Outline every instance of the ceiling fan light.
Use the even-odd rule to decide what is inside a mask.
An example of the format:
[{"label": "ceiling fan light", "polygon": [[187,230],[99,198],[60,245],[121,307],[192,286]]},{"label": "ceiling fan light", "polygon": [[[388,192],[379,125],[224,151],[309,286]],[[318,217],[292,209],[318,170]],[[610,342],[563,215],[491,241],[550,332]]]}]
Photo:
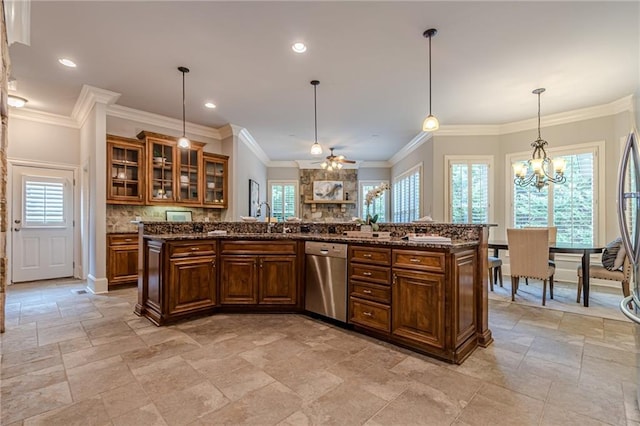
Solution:
[{"label": "ceiling fan light", "polygon": [[327,162],[322,162],[324,163],[320,163],[322,164],[320,165],[322,169],[326,169],[328,166]]},{"label": "ceiling fan light", "polygon": [[425,132],[438,130],[439,126],[439,122],[437,118],[431,114],[424,120],[423,125],[423,131],[426,131]]},{"label": "ceiling fan light", "polygon": [[11,107],[17,108],[21,108],[25,106],[28,101],[27,99],[18,96],[12,95],[8,95],[7,100],[8,105]]},{"label": "ceiling fan light", "polygon": [[316,141],[312,146],[310,151],[311,155],[321,155],[322,153],[322,148],[320,144]]},{"label": "ceiling fan light", "polygon": [[339,168],[337,169],[342,169],[343,168],[343,164],[342,163],[338,163],[337,167]]}]

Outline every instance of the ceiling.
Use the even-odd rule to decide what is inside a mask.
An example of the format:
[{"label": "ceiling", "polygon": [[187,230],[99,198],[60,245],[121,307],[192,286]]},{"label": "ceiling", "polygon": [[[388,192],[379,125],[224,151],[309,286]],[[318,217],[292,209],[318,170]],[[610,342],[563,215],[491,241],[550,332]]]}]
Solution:
[{"label": "ceiling", "polygon": [[[221,2],[35,1],[31,3],[31,46],[15,43],[10,48],[12,75],[18,82],[17,94],[29,98],[28,109],[69,116],[84,84],[120,93],[118,105],[182,119],[182,76],[176,67],[185,65],[192,70],[186,77],[186,117],[189,122],[217,128],[231,122],[248,130],[271,160],[313,159],[308,151],[314,139],[313,88],[309,81],[317,78],[318,139],[327,154],[329,146],[353,160],[380,161],[389,159],[421,131],[421,124],[428,111],[428,41],[421,34],[432,26],[439,32],[432,40],[433,113],[439,118],[442,130],[451,125],[502,124],[535,117],[538,103],[531,90],[543,86],[542,115],[609,103],[635,92],[639,86],[640,6],[639,2],[282,2]],[[291,44],[302,40],[309,48],[303,55],[292,52]],[[78,63],[76,70],[64,67],[56,61],[64,56]],[[202,105],[211,100],[218,106],[212,111]]]}]

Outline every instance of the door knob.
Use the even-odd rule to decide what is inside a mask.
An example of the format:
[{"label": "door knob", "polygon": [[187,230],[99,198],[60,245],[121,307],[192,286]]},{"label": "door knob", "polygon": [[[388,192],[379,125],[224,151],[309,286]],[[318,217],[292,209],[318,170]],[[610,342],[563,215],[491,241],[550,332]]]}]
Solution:
[{"label": "door knob", "polygon": [[20,230],[20,228],[16,228],[18,227],[14,228],[14,231],[19,232]]},{"label": "door knob", "polygon": [[15,222],[13,223],[20,224],[21,222],[21,220],[17,219],[13,221]]}]

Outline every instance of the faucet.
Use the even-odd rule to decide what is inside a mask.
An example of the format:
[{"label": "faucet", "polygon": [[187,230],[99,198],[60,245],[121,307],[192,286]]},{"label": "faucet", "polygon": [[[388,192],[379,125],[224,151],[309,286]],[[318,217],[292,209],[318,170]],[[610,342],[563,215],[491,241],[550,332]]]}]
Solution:
[{"label": "faucet", "polygon": [[267,233],[271,233],[271,229],[274,225],[271,221],[271,207],[269,203],[265,201],[259,203],[256,213],[257,217],[261,215],[261,206],[264,204],[267,208],[267,217],[266,215],[268,225],[267,226]]}]

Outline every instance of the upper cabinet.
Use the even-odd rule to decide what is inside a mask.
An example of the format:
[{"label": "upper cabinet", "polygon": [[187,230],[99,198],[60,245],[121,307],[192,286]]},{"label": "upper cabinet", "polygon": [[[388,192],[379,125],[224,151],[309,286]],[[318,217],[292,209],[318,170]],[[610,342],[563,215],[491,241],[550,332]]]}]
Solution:
[{"label": "upper cabinet", "polygon": [[185,149],[177,147],[177,138],[156,133],[144,131],[137,135],[139,140],[107,135],[107,202],[111,204],[172,205],[199,206],[209,208],[226,208],[228,197],[228,156],[203,152],[205,143],[191,141],[191,148]]},{"label": "upper cabinet", "polygon": [[111,204],[144,204],[144,184],[145,180],[144,157],[144,144],[136,140],[111,135],[107,135],[107,202]]},{"label": "upper cabinet", "polygon": [[228,180],[228,157],[226,156],[208,153],[203,153],[203,179],[202,186],[204,193],[204,198],[203,203],[206,207],[221,208],[226,208],[228,196],[227,190]]}]

